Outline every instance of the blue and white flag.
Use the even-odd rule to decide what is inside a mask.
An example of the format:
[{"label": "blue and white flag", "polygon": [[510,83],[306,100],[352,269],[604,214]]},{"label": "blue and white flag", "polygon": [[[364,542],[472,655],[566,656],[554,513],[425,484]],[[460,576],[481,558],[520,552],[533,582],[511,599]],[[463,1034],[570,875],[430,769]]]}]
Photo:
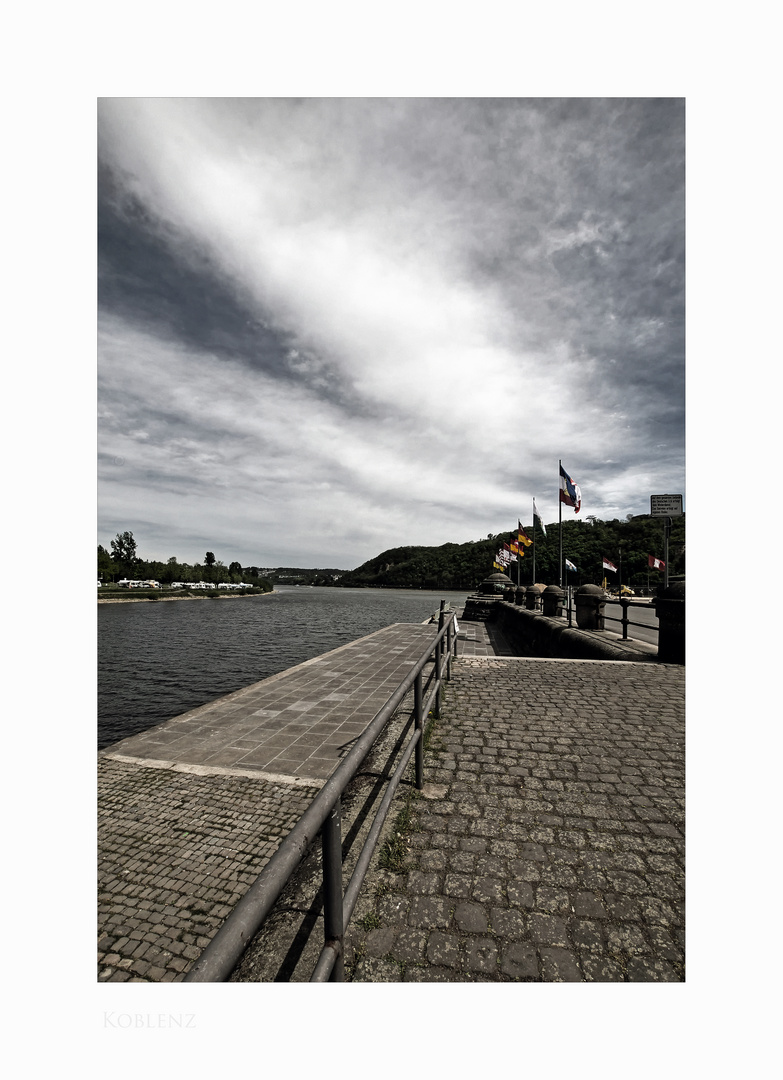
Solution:
[{"label": "blue and white flag", "polygon": [[565,562],[565,566],[567,570],[577,571],[577,567],[569,560],[566,557]]},{"label": "blue and white flag", "polygon": [[575,513],[579,512],[581,505],[581,492],[579,487],[565,471],[560,464],[560,501],[575,508]]}]

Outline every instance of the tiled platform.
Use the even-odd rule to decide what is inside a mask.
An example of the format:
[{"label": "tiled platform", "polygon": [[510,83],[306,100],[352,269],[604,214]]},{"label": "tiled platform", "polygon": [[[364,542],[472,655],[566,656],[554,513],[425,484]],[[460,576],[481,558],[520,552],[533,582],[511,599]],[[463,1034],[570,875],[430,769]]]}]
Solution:
[{"label": "tiled platform", "polygon": [[395,624],[168,721],[152,729],[111,745],[102,755],[117,760],[171,767],[183,771],[254,777],[280,782],[319,783],[325,780],[436,635],[437,627],[432,624]]}]

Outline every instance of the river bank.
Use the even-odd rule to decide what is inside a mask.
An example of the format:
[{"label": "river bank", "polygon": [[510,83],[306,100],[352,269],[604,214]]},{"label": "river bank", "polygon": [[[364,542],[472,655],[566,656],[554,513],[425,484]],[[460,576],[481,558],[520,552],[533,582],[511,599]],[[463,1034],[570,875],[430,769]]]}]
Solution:
[{"label": "river bank", "polygon": [[101,604],[123,603],[139,603],[148,602],[157,603],[171,601],[221,599],[237,599],[250,597],[267,596],[273,595],[274,590],[266,593],[261,592],[251,593],[227,593],[198,595],[198,594],[169,595],[113,597],[98,597],[97,602]]}]

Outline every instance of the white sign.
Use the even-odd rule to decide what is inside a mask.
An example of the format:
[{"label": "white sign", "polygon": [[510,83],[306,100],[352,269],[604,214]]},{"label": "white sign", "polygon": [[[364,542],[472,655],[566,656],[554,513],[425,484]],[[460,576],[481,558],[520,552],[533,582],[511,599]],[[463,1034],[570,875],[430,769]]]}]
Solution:
[{"label": "white sign", "polygon": [[667,494],[665,495],[650,495],[651,511],[650,509],[651,516],[682,516],[683,512],[682,505],[682,494]]}]

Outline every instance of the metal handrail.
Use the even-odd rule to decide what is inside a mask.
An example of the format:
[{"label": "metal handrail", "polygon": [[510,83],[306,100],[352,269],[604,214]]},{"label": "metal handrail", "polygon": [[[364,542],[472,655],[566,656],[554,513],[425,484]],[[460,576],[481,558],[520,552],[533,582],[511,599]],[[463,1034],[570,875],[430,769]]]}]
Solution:
[{"label": "metal handrail", "polygon": [[[628,640],[628,627],[632,626],[657,632],[659,628],[647,623],[639,623],[628,619],[627,610],[629,606],[649,608],[649,604],[636,600],[624,597],[615,598],[611,596],[607,602],[620,603],[623,609],[622,617],[603,614],[604,621],[620,622],[622,629],[622,640]],[[573,606],[573,593],[569,586],[566,602],[566,610],[565,617],[570,628],[572,626]]]},{"label": "metal handrail", "polygon": [[610,602],[614,603],[618,603],[622,606],[623,612],[621,617],[604,614],[603,618],[605,620],[621,623],[622,629],[622,640],[628,640],[628,626],[632,626],[648,630],[656,631],[658,628],[652,625],[639,623],[628,619],[628,607],[634,606],[639,607],[649,608],[649,604],[623,597],[618,598],[612,598]]},{"label": "metal handrail", "polygon": [[[225,981],[268,916],[286,884],[303,859],[320,830],[322,835],[324,898],[324,946],[311,981],[344,981],[343,960],[343,937],[394,794],[412,754],[416,751],[415,784],[420,791],[423,785],[423,749],[424,721],[433,705],[436,717],[439,713],[442,681],[449,678],[456,636],[453,629],[455,614],[445,615],[442,601],[437,635],[375,716],[339,765],[185,976],[184,982],[212,982]],[[340,799],[410,689],[414,688],[414,732],[391,779],[344,896],[342,888],[342,847],[340,835]],[[434,654],[435,663],[425,683],[422,672]]]}]

